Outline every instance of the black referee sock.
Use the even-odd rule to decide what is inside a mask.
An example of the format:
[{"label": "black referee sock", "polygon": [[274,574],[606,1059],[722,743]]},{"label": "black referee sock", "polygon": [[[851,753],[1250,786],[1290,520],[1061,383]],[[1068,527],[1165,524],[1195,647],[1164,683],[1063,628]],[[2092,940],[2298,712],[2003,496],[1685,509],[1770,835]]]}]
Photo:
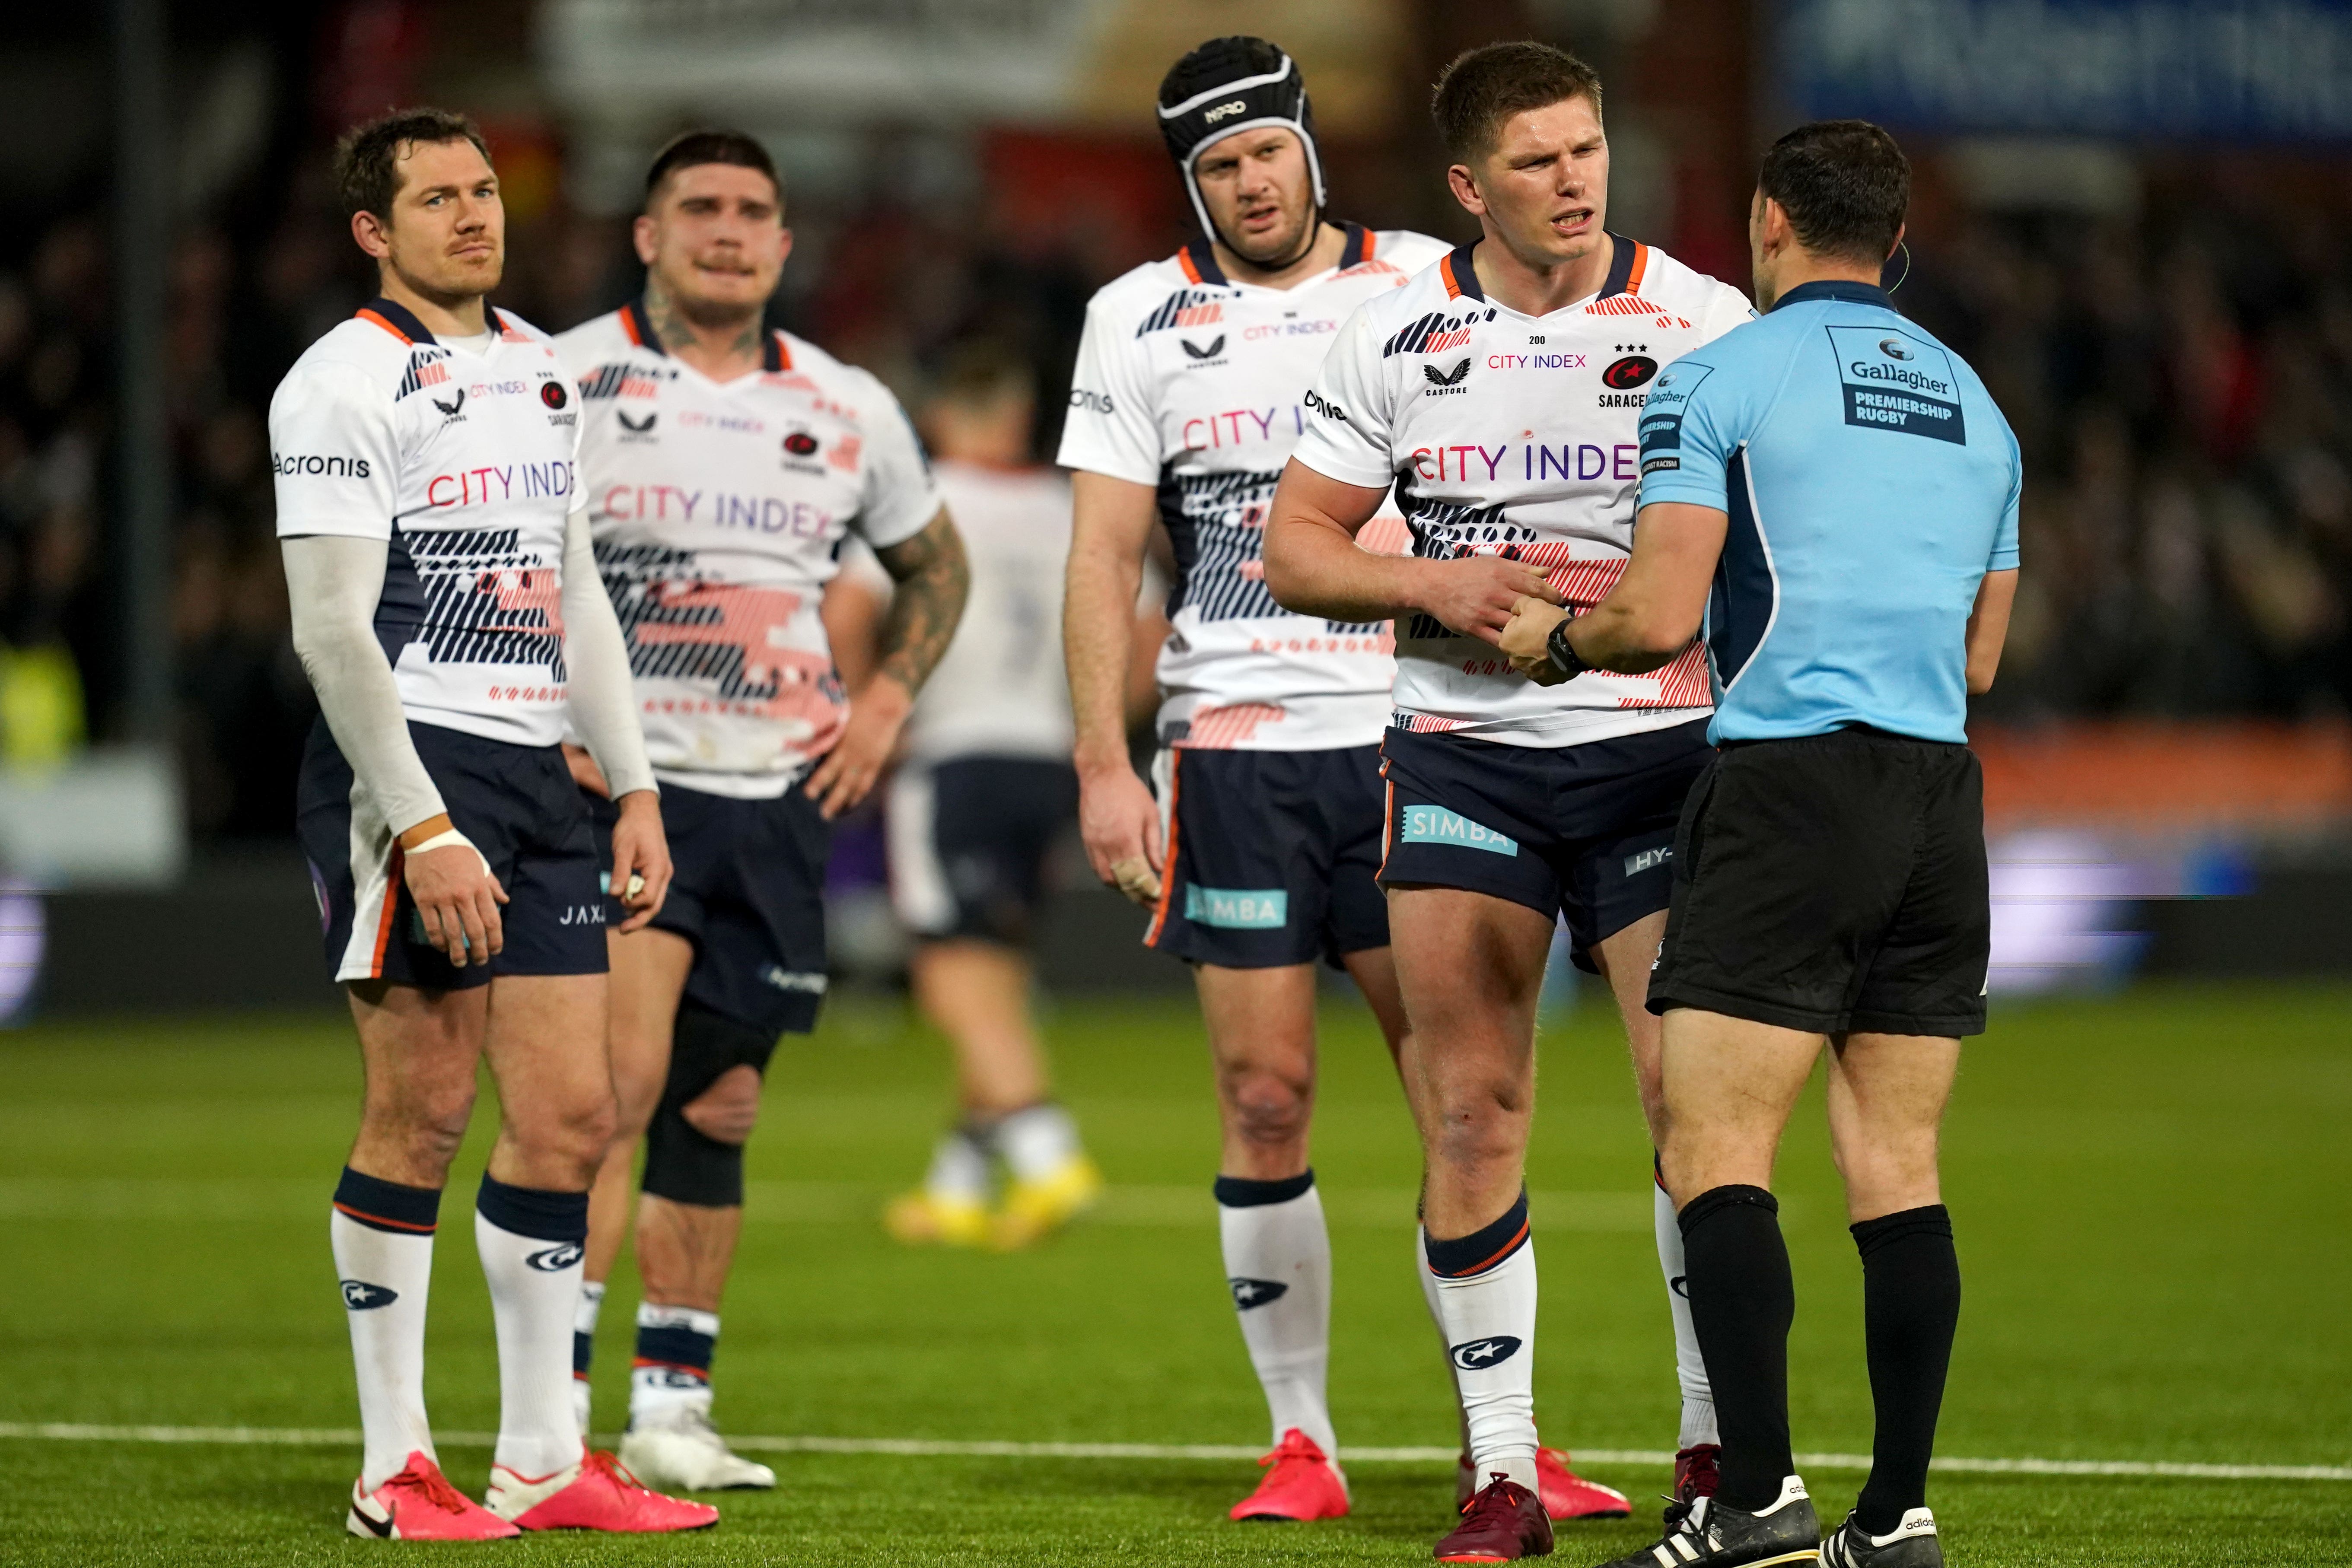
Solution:
[{"label": "black referee sock", "polygon": [[1859,1524],[1874,1536],[1892,1533],[1908,1510],[1925,1505],[1927,1476],[1959,1309],[1960,1279],[1948,1209],[1938,1205],[1903,1211],[1851,1226],[1864,1266],[1867,1354],[1875,1417],[1873,1468],[1855,1509]]},{"label": "black referee sock", "polygon": [[1772,1194],[1760,1187],[1726,1184],[1701,1194],[1680,1210],[1689,1307],[1713,1390],[1722,1445],[1717,1496],[1722,1505],[1754,1514],[1770,1507],[1793,1468],[1788,1413],[1787,1340],[1794,1311],[1793,1282]]}]

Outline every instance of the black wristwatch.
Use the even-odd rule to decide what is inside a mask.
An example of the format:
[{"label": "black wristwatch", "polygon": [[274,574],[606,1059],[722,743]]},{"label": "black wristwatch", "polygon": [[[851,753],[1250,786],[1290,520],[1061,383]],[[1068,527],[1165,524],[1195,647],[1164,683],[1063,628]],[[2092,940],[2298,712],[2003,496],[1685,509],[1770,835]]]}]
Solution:
[{"label": "black wristwatch", "polygon": [[1572,679],[1590,670],[1591,667],[1575,652],[1569,639],[1569,631],[1573,617],[1563,617],[1553,628],[1547,639],[1546,647],[1549,661],[1565,678]]}]

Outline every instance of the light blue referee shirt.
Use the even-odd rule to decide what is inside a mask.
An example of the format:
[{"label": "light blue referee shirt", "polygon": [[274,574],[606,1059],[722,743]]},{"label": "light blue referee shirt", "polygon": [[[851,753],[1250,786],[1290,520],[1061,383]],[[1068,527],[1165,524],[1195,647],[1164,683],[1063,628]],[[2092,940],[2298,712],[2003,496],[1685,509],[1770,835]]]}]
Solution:
[{"label": "light blue referee shirt", "polygon": [[1684,501],[1727,511],[1730,525],[1705,618],[1718,707],[1709,732],[1713,742],[1803,737],[1856,724],[1936,742],[1966,740],[1966,624],[1985,574],[2017,567],[2021,462],[2017,441],[1975,372],[1956,354],[1896,311],[1883,289],[1851,281],[1816,281],[1791,289],[1764,316],[1674,362],[1651,390],[1642,420],[1640,505]]}]

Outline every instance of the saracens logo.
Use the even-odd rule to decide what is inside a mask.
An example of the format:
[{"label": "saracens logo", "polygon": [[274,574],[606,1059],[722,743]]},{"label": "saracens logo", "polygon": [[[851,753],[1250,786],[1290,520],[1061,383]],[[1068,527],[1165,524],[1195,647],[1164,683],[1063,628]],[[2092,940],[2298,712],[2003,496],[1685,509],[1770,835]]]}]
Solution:
[{"label": "saracens logo", "polygon": [[1508,1359],[1521,1347],[1523,1342],[1517,1337],[1503,1335],[1470,1341],[1450,1347],[1449,1355],[1456,1368],[1466,1372],[1485,1370]]},{"label": "saracens logo", "polygon": [[784,437],[782,444],[785,451],[796,457],[807,458],[814,455],[819,450],[820,444],[816,437],[804,430],[796,430]]},{"label": "saracens logo", "polygon": [[569,401],[569,395],[561,380],[549,380],[541,384],[539,395],[543,405],[551,410],[559,410],[564,408]]},{"label": "saracens logo", "polygon": [[1618,359],[1604,369],[1601,377],[1605,385],[1615,390],[1628,390],[1647,384],[1656,374],[1659,367],[1655,360],[1644,354],[1633,353]]},{"label": "saracens logo", "polygon": [[1286,1293],[1288,1286],[1286,1282],[1234,1276],[1228,1282],[1236,1310],[1244,1311],[1274,1302]]},{"label": "saracens logo", "polygon": [[390,1289],[357,1279],[345,1279],[340,1281],[340,1289],[347,1308],[352,1310],[366,1310],[388,1306],[398,1299],[397,1293]]},{"label": "saracens logo", "polygon": [[584,1255],[584,1248],[581,1243],[570,1242],[529,1254],[524,1260],[531,1268],[545,1272],[560,1272],[580,1263]]}]

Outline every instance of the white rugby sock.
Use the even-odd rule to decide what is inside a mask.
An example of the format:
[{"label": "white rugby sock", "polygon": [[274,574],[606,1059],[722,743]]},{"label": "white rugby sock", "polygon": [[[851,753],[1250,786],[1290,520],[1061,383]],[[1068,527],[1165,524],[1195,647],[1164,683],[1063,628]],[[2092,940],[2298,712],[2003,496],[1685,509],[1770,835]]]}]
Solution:
[{"label": "white rugby sock", "polygon": [[604,1282],[583,1279],[579,1304],[575,1311],[572,1344],[573,1394],[577,1424],[584,1439],[588,1433],[592,1405],[589,1380],[593,1362],[594,1337],[607,1286]]},{"label": "white rugby sock", "polygon": [[1439,1320],[1444,1331],[1464,1409],[1476,1482],[1483,1487],[1496,1471],[1530,1490],[1537,1489],[1537,1430],[1533,1415],[1532,1367],[1538,1295],[1537,1272],[1524,1192],[1503,1216],[1467,1237],[1440,1240],[1423,1235],[1426,1267],[1437,1284]]},{"label": "white rugby sock", "polygon": [[345,1168],[338,1185],[330,1219],[331,1241],[350,1329],[363,1435],[362,1490],[370,1493],[404,1468],[410,1451],[421,1451],[437,1460],[425,1412],[422,1387],[426,1314],[439,1191],[382,1181]]},{"label": "white rugby sock", "polygon": [[632,1426],[642,1421],[654,1425],[682,1411],[709,1412],[713,1397],[709,1376],[720,1321],[717,1314],[694,1309],[641,1302],[636,1314],[636,1354],[632,1374],[630,1413]]},{"label": "white rugby sock", "polygon": [[1713,1398],[1686,1293],[1684,1244],[1675,1205],[1663,1186],[1653,1181],[1654,1225],[1659,1262],[1667,1286],[1682,1404],[1677,1448],[1720,1443]]},{"label": "white rugby sock", "polygon": [[1326,1401],[1329,1342],[1330,1252],[1324,1216],[1311,1170],[1296,1178],[1272,1182],[1218,1176],[1215,1185],[1223,1261],[1246,1347],[1268,1402],[1275,1446],[1293,1427],[1304,1432],[1329,1458],[1336,1458],[1337,1443]]},{"label": "white rugby sock", "polygon": [[991,1194],[991,1167],[989,1151],[969,1122],[949,1130],[939,1141],[924,1181],[925,1191],[936,1200],[985,1204]]},{"label": "white rugby sock", "polygon": [[1042,1101],[1007,1115],[995,1124],[991,1140],[1016,1179],[1034,1181],[1050,1177],[1081,1152],[1081,1144],[1074,1121],[1064,1108],[1051,1101]]},{"label": "white rugby sock", "polygon": [[1417,1227],[1413,1235],[1413,1271],[1421,1284],[1425,1306],[1440,1342],[1441,1352],[1454,1394],[1462,1450],[1466,1457],[1470,1449],[1467,1414],[1461,1402],[1461,1392],[1450,1353],[1450,1343],[1442,1317],[1436,1279],[1427,1266],[1424,1233]]},{"label": "white rugby sock", "polygon": [[518,1187],[485,1174],[478,1199],[475,1238],[491,1296],[500,1372],[500,1424],[493,1461],[527,1480],[538,1480],[579,1462],[583,1452],[572,1392],[572,1341],[581,1299],[588,1194]]}]

